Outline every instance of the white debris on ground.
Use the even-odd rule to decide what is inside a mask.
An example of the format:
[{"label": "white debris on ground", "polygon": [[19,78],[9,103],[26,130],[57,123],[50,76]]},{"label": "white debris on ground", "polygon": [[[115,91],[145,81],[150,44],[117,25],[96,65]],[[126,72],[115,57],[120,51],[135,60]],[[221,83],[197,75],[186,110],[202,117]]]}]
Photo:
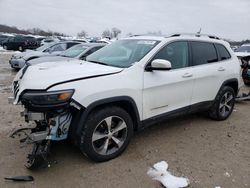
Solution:
[{"label": "white debris on ground", "polygon": [[226,173],[225,171],[224,176],[228,177],[232,176],[227,172]]},{"label": "white debris on ground", "polygon": [[215,188],[222,188],[220,186],[216,186]]},{"label": "white debris on ground", "polygon": [[189,185],[189,181],[187,178],[181,177],[177,177],[173,175],[168,171],[167,172],[168,166],[167,162],[163,161],[162,161],[153,165],[153,167],[148,170],[147,174],[154,180],[156,180],[162,183],[162,185],[166,187],[167,188],[183,188],[188,186]]}]

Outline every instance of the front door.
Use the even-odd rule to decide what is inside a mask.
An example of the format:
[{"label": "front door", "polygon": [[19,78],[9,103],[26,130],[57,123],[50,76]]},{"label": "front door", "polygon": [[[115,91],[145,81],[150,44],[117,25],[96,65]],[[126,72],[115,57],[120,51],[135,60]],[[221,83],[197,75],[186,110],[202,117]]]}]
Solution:
[{"label": "front door", "polygon": [[184,41],[177,41],[169,44],[162,48],[154,57],[151,62],[155,59],[162,59],[170,61],[172,65],[172,69],[168,71],[164,71],[156,70],[149,72],[145,71],[144,74],[143,104],[143,119],[146,119],[169,112],[176,110],[180,110],[190,105],[194,81],[193,68],[189,66],[189,51],[188,42]]}]

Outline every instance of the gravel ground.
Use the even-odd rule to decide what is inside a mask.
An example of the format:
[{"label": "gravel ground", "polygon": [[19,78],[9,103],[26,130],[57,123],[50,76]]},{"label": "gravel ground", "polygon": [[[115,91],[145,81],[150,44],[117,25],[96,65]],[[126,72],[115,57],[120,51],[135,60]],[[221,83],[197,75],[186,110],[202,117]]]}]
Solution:
[{"label": "gravel ground", "polygon": [[[202,115],[190,115],[156,125],[149,128],[136,134],[125,152],[119,157],[111,161],[103,163],[95,163],[89,160],[81,154],[79,150],[66,142],[55,143],[53,146],[52,156],[53,160],[58,162],[48,167],[35,171],[30,171],[25,168],[24,165],[29,148],[21,146],[17,140],[7,137],[13,129],[17,127],[25,124],[23,120],[19,115],[20,111],[22,110],[20,106],[15,106],[7,104],[7,97],[11,95],[9,86],[16,72],[11,69],[8,63],[11,54],[1,54],[0,57],[0,160],[0,188],[8,187],[21,188],[37,187],[41,188],[56,187],[66,188],[71,187],[103,187],[108,188],[117,187],[160,188],[161,186],[158,182],[152,181],[146,174],[148,168],[157,162],[164,160],[168,162],[170,171],[175,175],[188,177],[191,183],[190,187],[199,188],[213,188],[216,186],[221,186],[221,188],[239,188],[250,187],[250,121],[249,110],[250,102],[245,102],[237,103],[234,111],[232,115],[228,120],[219,122],[211,120]],[[7,176],[16,176],[19,175],[32,175],[36,180],[31,183],[26,183],[6,182],[3,178]],[[245,87],[244,90],[249,91],[249,88]]]}]

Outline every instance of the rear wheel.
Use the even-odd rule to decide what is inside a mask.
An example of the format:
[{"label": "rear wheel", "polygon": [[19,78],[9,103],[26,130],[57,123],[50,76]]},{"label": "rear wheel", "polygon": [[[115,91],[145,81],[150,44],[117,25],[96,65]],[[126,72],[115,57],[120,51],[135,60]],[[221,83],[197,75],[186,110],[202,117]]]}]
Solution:
[{"label": "rear wheel", "polygon": [[18,50],[22,52],[23,51],[23,47],[21,45],[20,47],[19,45]]},{"label": "rear wheel", "polygon": [[3,45],[3,47],[5,50],[9,50],[8,49],[6,45]]},{"label": "rear wheel", "polygon": [[209,112],[209,116],[213,119],[218,120],[224,120],[228,118],[231,114],[233,110],[235,102],[235,93],[234,91],[231,87],[227,86],[226,86],[221,89],[216,97],[214,105],[212,107]]},{"label": "rear wheel", "polygon": [[106,161],[114,158],[121,154],[125,149],[129,143],[130,140],[133,134],[133,124],[132,120],[130,116],[126,111],[119,107],[112,106],[110,107],[106,107],[101,109],[95,110],[90,114],[86,121],[85,127],[82,131],[80,146],[81,151],[85,154],[91,159],[98,162]]}]

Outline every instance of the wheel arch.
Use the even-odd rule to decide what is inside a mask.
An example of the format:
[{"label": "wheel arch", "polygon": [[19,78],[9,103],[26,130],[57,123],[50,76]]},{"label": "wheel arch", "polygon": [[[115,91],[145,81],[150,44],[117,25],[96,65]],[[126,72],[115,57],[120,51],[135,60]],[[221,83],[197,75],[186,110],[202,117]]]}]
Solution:
[{"label": "wheel arch", "polygon": [[233,79],[229,79],[223,82],[222,86],[221,86],[219,91],[218,92],[225,86],[228,86],[232,88],[232,90],[233,88],[236,96],[238,92],[239,82],[238,84],[238,79],[236,78],[231,78]]},{"label": "wheel arch", "polygon": [[75,126],[77,126],[73,135],[76,135],[77,141],[78,142],[81,135],[81,131],[85,123],[85,121],[87,117],[92,111],[105,106],[110,105],[114,105],[122,108],[128,112],[131,117],[133,121],[134,130],[138,130],[138,129],[140,125],[140,117],[139,112],[137,106],[135,102],[131,97],[127,96],[121,96],[117,97],[113,97],[99,100],[92,103],[85,108],[82,112],[80,118],[79,116],[79,120],[76,125],[72,125]]}]

